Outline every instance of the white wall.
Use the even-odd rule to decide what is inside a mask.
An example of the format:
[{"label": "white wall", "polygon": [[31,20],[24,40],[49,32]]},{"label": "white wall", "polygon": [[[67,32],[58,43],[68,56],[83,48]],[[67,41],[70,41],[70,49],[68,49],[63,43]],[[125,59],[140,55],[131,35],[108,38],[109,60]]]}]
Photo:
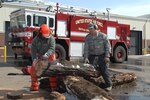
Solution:
[{"label": "white wall", "polygon": [[24,4],[23,6],[20,2],[20,4],[17,4],[13,3],[15,4],[10,3],[6,3],[2,5],[4,6],[1,8],[0,9],[0,33],[4,33],[5,31],[5,21],[10,21],[10,20],[9,16],[11,12],[21,8],[28,8],[31,9],[29,8],[34,9],[43,9],[47,7],[45,6],[40,6],[36,5],[36,4],[32,6],[30,5]]},{"label": "white wall", "polygon": [[[142,38],[145,39],[144,36],[145,38],[145,33],[146,35],[146,39],[149,39],[150,41],[150,27],[149,29],[150,25],[150,20],[149,20],[145,18],[132,17],[128,16],[124,16],[120,15],[110,14],[110,20],[117,21],[120,23],[129,24],[130,26],[130,30],[133,30],[142,31]],[[103,14],[99,14],[99,17],[102,18],[103,18],[107,19],[107,15],[106,14],[105,18]]]},{"label": "white wall", "polygon": [[147,19],[144,20],[140,19],[142,20],[138,19],[132,19],[128,18],[130,19],[126,18],[116,18],[118,17],[114,18],[114,17],[110,19],[112,20],[116,20],[120,23],[123,23],[131,25],[130,26],[130,30],[133,30],[142,31],[142,39],[150,39],[150,33],[149,35],[150,31],[150,27],[149,29],[150,25],[150,21],[146,20]]},{"label": "white wall", "polygon": [[16,6],[17,7],[9,6],[9,7],[5,5],[1,8],[0,9],[0,33],[4,33],[5,31],[5,21],[10,21],[9,15],[11,14],[9,13],[15,10],[19,8]]}]

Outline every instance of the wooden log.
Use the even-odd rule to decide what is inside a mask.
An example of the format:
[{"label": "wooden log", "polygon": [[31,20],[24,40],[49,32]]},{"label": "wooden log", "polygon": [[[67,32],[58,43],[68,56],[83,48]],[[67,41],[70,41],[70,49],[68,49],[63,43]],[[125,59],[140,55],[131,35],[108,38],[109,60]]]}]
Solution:
[{"label": "wooden log", "polygon": [[109,93],[102,89],[90,82],[81,77],[67,76],[65,80],[64,81],[66,85],[72,92],[73,93],[81,100],[113,100],[113,99],[110,95]]},{"label": "wooden log", "polygon": [[43,76],[58,76],[62,75],[60,76],[73,75],[87,77],[98,77],[98,73],[97,72],[92,65],[80,63],[74,62],[64,61],[63,64],[58,63],[50,64],[49,64],[47,60],[37,59],[39,60],[36,60],[35,66],[35,70],[36,74],[38,77]]},{"label": "wooden log", "polygon": [[22,99],[23,97],[23,93],[16,91],[12,92],[8,92],[7,94],[7,98],[10,99]]},{"label": "wooden log", "polygon": [[99,75],[92,65],[82,64],[73,64],[69,65],[51,65],[46,71],[45,69],[45,73],[43,70],[43,74],[40,76],[66,76],[70,75],[73,76],[71,75],[75,76],[90,77],[98,77]]},{"label": "wooden log", "polygon": [[126,83],[130,83],[136,80],[137,78],[135,74],[133,73],[122,73],[120,74],[116,74],[111,77],[113,78],[111,78],[114,86],[121,85]]},{"label": "wooden log", "polygon": [[[109,71],[112,73],[109,75],[111,75],[111,79],[114,87],[115,86],[116,86],[125,84],[133,82],[137,79],[136,75],[133,73],[123,73],[115,71],[112,72],[113,71]],[[98,86],[100,86],[102,89],[104,85],[103,86],[104,81],[103,81],[102,77],[95,78],[93,77],[89,77],[91,78],[86,78],[87,80],[93,83]]]}]

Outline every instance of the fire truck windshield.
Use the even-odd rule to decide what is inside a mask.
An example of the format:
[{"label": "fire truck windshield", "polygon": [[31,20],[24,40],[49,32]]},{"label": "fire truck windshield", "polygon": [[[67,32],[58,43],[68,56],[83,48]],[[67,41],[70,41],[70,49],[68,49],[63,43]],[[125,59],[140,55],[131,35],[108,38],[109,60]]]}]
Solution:
[{"label": "fire truck windshield", "polygon": [[25,17],[24,13],[23,15],[21,15],[14,17],[11,18],[10,21],[11,28],[22,28],[26,26]]}]

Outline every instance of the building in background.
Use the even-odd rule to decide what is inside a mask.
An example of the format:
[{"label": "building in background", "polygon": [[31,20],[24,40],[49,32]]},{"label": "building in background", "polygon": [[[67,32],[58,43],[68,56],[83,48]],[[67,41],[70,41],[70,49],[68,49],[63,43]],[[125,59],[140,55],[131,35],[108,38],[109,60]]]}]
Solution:
[{"label": "building in background", "polygon": [[[120,23],[128,24],[130,25],[131,35],[130,39],[131,41],[130,51],[129,54],[138,55],[140,55],[145,53],[144,50],[148,49],[148,48],[150,45],[150,28],[149,30],[150,25],[150,21],[149,19],[150,17],[147,17],[147,14],[146,17],[142,16],[138,17],[134,17],[119,15],[113,14],[108,12],[108,11],[105,13],[99,12],[97,13],[97,17],[104,19],[112,20],[114,21],[118,21]],[[0,9],[0,41],[1,39],[0,46],[2,46],[7,45],[7,41],[9,41],[8,35],[9,31],[10,22],[10,18],[9,16],[12,11],[22,8],[36,9],[41,10],[46,9],[48,5],[45,5],[41,3],[37,3],[21,2],[5,2]],[[7,52],[8,56],[12,56],[13,55],[10,47],[7,47]],[[0,51],[0,55],[3,54],[1,49]]]}]

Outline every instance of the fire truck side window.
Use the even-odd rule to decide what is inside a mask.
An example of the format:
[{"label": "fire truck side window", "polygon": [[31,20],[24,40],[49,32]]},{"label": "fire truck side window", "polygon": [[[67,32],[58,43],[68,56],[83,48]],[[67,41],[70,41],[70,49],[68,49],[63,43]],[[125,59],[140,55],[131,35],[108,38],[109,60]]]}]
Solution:
[{"label": "fire truck side window", "polygon": [[25,15],[23,14],[18,16],[17,17],[17,23],[19,28],[21,28],[25,26]]},{"label": "fire truck side window", "polygon": [[33,26],[39,27],[43,24],[46,24],[47,18],[42,16],[34,16],[33,19]]},{"label": "fire truck side window", "polygon": [[54,19],[53,18],[49,18],[49,27],[53,27],[54,25]]},{"label": "fire truck side window", "polygon": [[29,15],[27,15],[27,26],[31,26],[31,16]]}]

